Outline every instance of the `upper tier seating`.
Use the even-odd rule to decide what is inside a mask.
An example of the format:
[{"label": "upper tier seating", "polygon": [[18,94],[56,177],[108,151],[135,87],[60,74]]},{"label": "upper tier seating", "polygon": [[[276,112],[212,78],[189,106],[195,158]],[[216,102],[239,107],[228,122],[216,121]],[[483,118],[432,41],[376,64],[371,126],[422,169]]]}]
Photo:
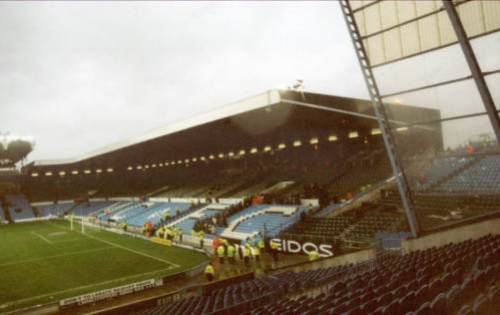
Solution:
[{"label": "upper tier seating", "polygon": [[334,168],[330,167],[325,168],[321,165],[312,166],[303,174],[297,174],[297,176],[288,176],[282,177],[282,180],[288,180],[296,182],[281,191],[273,192],[271,200],[275,200],[278,203],[296,203],[299,198],[315,198],[324,199],[328,204],[333,198],[340,199],[345,198],[347,193],[355,194],[365,191],[366,188],[374,186],[391,176],[391,172],[389,164],[384,152],[379,150],[371,152],[366,152],[362,151],[352,155]]},{"label": "upper tier seating", "polygon": [[[53,180],[43,181],[32,179],[25,189],[30,192],[30,199],[34,201],[49,200],[71,200],[93,190],[92,198],[107,198],[124,196],[201,197],[208,198],[229,197],[248,197],[259,193],[281,182],[288,181],[297,183],[298,191],[291,191],[291,195],[301,194],[303,185],[315,183],[326,187],[334,195],[343,195],[347,192],[355,193],[363,186],[372,185],[392,175],[385,156],[382,138],[377,136],[367,139],[363,137],[353,138],[346,141],[324,141],[311,145],[303,138],[304,142],[297,146],[290,144],[285,148],[273,150],[271,154],[245,154],[244,158],[219,159],[215,157],[209,161],[188,163],[189,167],[168,167],[156,168],[146,176],[141,172],[114,172],[106,175],[104,180],[99,180],[92,174],[85,180],[80,180],[76,177],[67,177],[68,184],[60,187]],[[309,131],[304,130],[303,137],[309,137]]]},{"label": "upper tier seating", "polygon": [[365,185],[374,185],[389,178],[392,174],[390,168],[387,158],[384,156],[371,163],[367,163],[351,166],[353,167],[347,169],[345,174],[337,178],[328,186],[328,190],[332,196],[338,195],[343,197],[346,193],[350,192],[354,194],[360,191]]},{"label": "upper tier seating", "polygon": [[448,176],[449,176],[463,168],[467,165],[475,161],[477,157],[471,156],[448,156],[446,157],[439,157],[432,160],[432,165],[425,173],[425,180],[420,184],[420,188],[425,189],[430,187]]},{"label": "upper tier seating", "polygon": [[[446,224],[453,224],[469,218],[486,215],[489,213],[494,213],[500,209],[500,194],[491,194],[487,195],[481,194],[476,195],[452,194],[445,192],[426,192],[424,193],[415,193],[413,196],[415,203],[416,214],[419,220],[421,226],[425,229],[431,229]],[[382,204],[384,204],[398,207],[402,207],[400,196],[398,191],[390,189],[383,192]]]},{"label": "upper tier seating", "polygon": [[[138,315],[163,314],[208,314],[225,311],[229,314],[350,314],[409,314],[413,315],[434,314],[454,314],[462,308],[490,311],[482,314],[497,314],[500,297],[500,235],[493,236],[489,235],[479,239],[450,244],[444,246],[415,251],[404,255],[391,255],[367,262],[320,269],[302,272],[286,272],[272,276],[267,276],[230,285],[210,292],[207,296],[193,297],[150,308],[134,313]],[[297,296],[301,291],[316,290],[322,286],[328,289],[325,293]]]},{"label": "upper tier seating", "polygon": [[8,209],[11,217],[14,222],[25,220],[34,219],[35,215],[31,206],[28,201],[24,195],[6,195],[5,198],[9,205]]},{"label": "upper tier seating", "polygon": [[457,193],[476,194],[474,193],[495,194],[500,193],[500,155],[490,155],[484,157],[478,162],[440,185],[437,189],[443,191]]}]

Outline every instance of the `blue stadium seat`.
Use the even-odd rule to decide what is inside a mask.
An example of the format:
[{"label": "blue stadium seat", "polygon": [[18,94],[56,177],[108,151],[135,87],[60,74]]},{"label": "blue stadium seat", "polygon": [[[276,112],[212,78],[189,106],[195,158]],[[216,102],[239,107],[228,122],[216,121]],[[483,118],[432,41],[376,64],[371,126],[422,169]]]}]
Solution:
[{"label": "blue stadium seat", "polygon": [[28,201],[24,195],[6,195],[5,198],[9,205],[8,210],[10,215],[14,222],[32,219],[36,217],[31,206]]}]

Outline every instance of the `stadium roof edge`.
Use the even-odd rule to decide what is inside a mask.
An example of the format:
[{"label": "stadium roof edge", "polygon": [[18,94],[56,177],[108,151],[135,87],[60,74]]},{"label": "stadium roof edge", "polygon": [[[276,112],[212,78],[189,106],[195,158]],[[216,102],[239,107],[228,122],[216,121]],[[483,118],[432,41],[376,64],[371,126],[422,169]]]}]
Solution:
[{"label": "stadium roof edge", "polygon": [[281,103],[281,97],[280,90],[273,89],[259,94],[255,95],[230,103],[219,108],[193,117],[158,128],[152,130],[140,136],[115,143],[90,152],[76,158],[45,160],[36,160],[32,162],[32,166],[48,166],[77,163],[84,160],[108,153],[143,142],[168,135],[200,125],[208,123],[257,109]]}]

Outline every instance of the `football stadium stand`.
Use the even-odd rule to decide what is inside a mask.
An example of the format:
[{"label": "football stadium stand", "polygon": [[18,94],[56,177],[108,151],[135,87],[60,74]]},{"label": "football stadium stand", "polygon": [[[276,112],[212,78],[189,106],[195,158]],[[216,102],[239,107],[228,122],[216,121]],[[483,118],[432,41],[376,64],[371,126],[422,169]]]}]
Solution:
[{"label": "football stadium stand", "polygon": [[309,314],[408,314],[416,315],[429,314],[478,314],[493,314],[500,297],[500,235],[489,235],[478,239],[415,251],[402,255],[394,255],[384,256],[372,261],[299,272],[288,271],[230,285],[213,291],[206,295],[188,298],[135,312],[138,315],[161,314]]},{"label": "football stadium stand", "polygon": [[363,248],[373,246],[375,242],[375,237],[377,233],[384,232],[392,233],[409,231],[403,213],[391,206],[387,206],[379,204],[369,203],[352,210],[328,218],[312,217],[308,217],[299,221],[281,234],[282,237],[295,240],[304,241],[311,241],[317,243],[323,243],[334,244],[340,249],[341,247],[344,251],[349,248]]},{"label": "football stadium stand", "polygon": [[368,244],[372,245],[372,243],[376,234],[382,232],[396,232],[407,231],[408,229],[405,223],[405,219],[402,213],[388,212],[378,212],[371,211],[345,231],[344,232],[341,237],[345,243],[355,246],[358,244]]},{"label": "football stadium stand", "polygon": [[60,215],[65,213],[77,216],[92,216],[102,221],[107,222],[127,223],[132,226],[141,227],[148,221],[155,225],[168,218],[172,218],[185,212],[192,206],[188,203],[176,202],[164,202],[146,201],[142,202],[134,201],[91,201],[77,204],[71,202],[59,204],[43,205],[37,205],[38,209],[46,215],[50,214],[54,216]]},{"label": "football stadium stand", "polygon": [[437,189],[445,192],[467,194],[498,194],[500,191],[500,155],[490,155],[479,158],[480,160],[461,172],[441,184]]},{"label": "football stadium stand", "polygon": [[[465,219],[485,215],[489,213],[493,213],[500,209],[500,197],[498,194],[490,195],[464,195],[432,192],[430,193],[414,194],[416,213],[425,228],[431,229],[444,224],[449,224],[455,222],[461,222]],[[381,201],[384,204],[394,206],[401,207],[401,199],[395,190],[384,191]]]},{"label": "football stadium stand", "polygon": [[228,237],[236,239],[245,239],[253,236],[259,233],[263,235],[274,236],[276,235],[298,219],[303,211],[306,211],[305,207],[293,206],[259,205],[256,205],[248,208],[228,218],[229,226],[220,234],[224,237]]},{"label": "football stadium stand", "polygon": [[[459,300],[472,308],[490,304],[489,295],[497,284],[483,280],[497,278],[499,266],[492,257],[498,258],[499,237],[495,235],[445,246],[404,253],[401,243],[411,235],[377,122],[364,116],[374,114],[371,104],[365,101],[310,93],[301,94],[291,91],[270,91],[239,103],[229,109],[153,132],[136,141],[109,147],[77,159],[58,161],[36,161],[27,165],[23,171],[27,176],[23,189],[32,202],[34,216],[49,218],[70,215],[89,218],[87,223],[127,234],[133,233],[159,244],[213,253],[222,244],[251,245],[253,254],[261,239],[268,247],[270,238],[283,241],[280,251],[263,248],[262,261],[223,263],[224,257],[213,257],[223,282],[213,290],[194,290],[185,298],[169,303],[137,312],[141,314],[380,314],[445,314],[463,306],[451,301],[477,281],[477,291]],[[404,156],[418,220],[424,231],[467,223],[467,219],[496,214],[500,206],[499,153],[487,148],[443,150],[441,128],[417,128],[417,132],[398,133],[398,148]],[[332,267],[314,268],[306,261],[312,257],[308,247],[330,248],[321,258],[327,259],[369,252],[373,260]],[[390,104],[392,118],[400,124],[438,119],[441,112],[432,109]],[[307,107],[293,106],[289,101],[304,101],[328,107],[333,111],[318,112]],[[200,286],[199,279],[179,275],[181,286],[192,280]],[[255,270],[251,280],[240,281],[241,272]],[[14,221],[22,215],[8,210]],[[296,249],[284,248],[293,242]]]},{"label": "football stadium stand", "polygon": [[76,216],[89,216],[93,214],[114,204],[114,202],[98,201],[93,201],[91,202],[84,202],[77,205],[72,209],[72,214]]},{"label": "football stadium stand", "polygon": [[73,202],[63,202],[55,204],[53,203],[45,204],[40,204],[38,203],[32,204],[35,209],[37,209],[41,217],[56,216],[56,217],[64,214],[69,212],[69,210],[75,206]]},{"label": "football stadium stand", "polygon": [[[267,315],[500,315],[500,162],[499,85],[500,1],[354,1],[340,0],[340,6],[366,85],[371,100],[336,96],[303,91],[302,81],[287,90],[269,90],[216,109],[70,159],[26,161],[35,143],[0,132],[0,313],[8,314]],[[352,86],[349,93],[360,93]]]},{"label": "football stadium stand", "polygon": [[123,206],[120,210],[109,215],[108,220],[118,222],[127,222],[133,218],[137,216],[141,216],[146,215],[147,217],[150,212],[155,213],[157,207],[154,203],[144,202],[146,203],[136,202],[131,202],[127,205]]},{"label": "football stadium stand", "polygon": [[[92,192],[94,198],[105,198],[127,196],[140,197],[156,191],[155,197],[242,198],[261,193],[282,182],[295,182],[289,194],[283,194],[282,198],[303,197],[303,187],[312,184],[323,186],[332,195],[341,198],[347,193],[355,194],[361,187],[372,185],[391,176],[382,138],[376,120],[363,118],[374,113],[371,103],[366,101],[311,93],[300,94],[296,92],[273,90],[238,102],[221,111],[198,117],[152,132],[139,141],[135,140],[104,148],[96,153],[76,159],[56,161],[35,161],[25,167],[24,172],[29,175],[25,188],[31,201],[72,200]],[[408,122],[439,118],[439,111],[419,107],[393,105],[392,112],[393,118]],[[418,149],[438,150],[442,146],[439,127],[431,130],[424,129],[419,133],[430,133],[428,138],[437,140],[422,142]],[[332,111],[322,111],[290,104],[305,99],[310,103],[332,108]],[[405,152],[416,151],[410,144],[415,134],[407,133],[401,135]],[[123,159],[123,154],[127,154],[128,159]],[[63,179],[57,174],[65,174]],[[58,184],[61,179],[64,185]]]},{"label": "football stadium stand", "polygon": [[500,157],[498,150],[492,150],[492,147],[483,147],[472,153],[465,153],[460,150],[456,150],[452,152],[444,152],[440,155],[433,158],[423,159],[418,163],[411,161],[418,165],[419,171],[414,171],[413,183],[418,190],[430,192],[480,194],[492,194],[498,192],[497,181],[500,172],[498,168]]},{"label": "football stadium stand", "polygon": [[[213,235],[243,241],[258,234],[270,236],[275,236],[292,224],[297,221],[301,213],[306,211],[307,207],[284,205],[271,205],[263,204],[250,206],[234,213],[228,216],[226,215],[229,205],[225,204],[209,204],[201,207],[196,210],[169,223],[168,226],[172,226],[181,229],[184,234],[190,235],[195,227],[196,224],[203,221],[212,226],[213,222],[217,222],[212,231],[208,228],[207,232]],[[215,221],[210,220],[214,217]]]},{"label": "football stadium stand", "polygon": [[158,203],[154,203],[151,205],[149,205],[149,209],[136,214],[130,219],[126,220],[130,225],[137,226],[143,226],[145,222],[150,221],[154,225],[158,224],[161,221],[166,218],[170,218],[175,216],[177,212],[181,213],[187,211],[190,206],[188,203],[166,203],[160,202]]},{"label": "football stadium stand", "polygon": [[34,210],[38,213],[38,217],[58,216],[66,214],[72,214],[79,217],[84,216],[88,216],[93,214],[107,207],[111,206],[114,202],[97,201],[76,203],[70,201],[66,201],[55,204],[51,202],[49,203],[41,202],[43,203],[33,203],[32,206]]},{"label": "football stadium stand", "polygon": [[347,213],[331,218],[319,218],[313,217],[302,220],[283,233],[283,236],[291,239],[318,240],[329,243],[337,243],[338,238],[342,232],[343,232],[356,221],[356,212],[347,212]]},{"label": "football stadium stand", "polygon": [[7,202],[10,216],[15,222],[17,222],[34,219],[35,215],[33,210],[25,196],[21,195],[6,195],[5,198]]},{"label": "football stadium stand", "polygon": [[180,229],[183,233],[184,234],[190,234],[194,227],[197,221],[197,219],[191,218],[185,218],[185,219],[178,223],[174,225],[176,228]]},{"label": "football stadium stand", "polygon": [[110,219],[112,215],[120,213],[127,210],[128,207],[136,207],[138,203],[137,202],[125,201],[119,201],[115,203],[114,203],[110,206],[102,209],[93,214],[95,215],[94,216],[103,221],[106,221]]},{"label": "football stadium stand", "polygon": [[[415,202],[416,213],[424,227],[429,228],[460,221],[494,212],[500,209],[500,200],[498,179],[500,175],[499,164],[500,160],[498,151],[491,148],[484,148],[474,153],[454,152],[446,152],[441,156],[428,160],[423,163],[428,165],[426,171],[421,171],[421,164],[413,179],[413,184],[416,189],[413,195]],[[382,203],[402,207],[400,198],[396,189],[386,189],[382,194]]]},{"label": "football stadium stand", "polygon": [[221,215],[225,209],[226,209],[230,206],[226,204],[210,204],[208,205],[204,205],[200,208],[193,208],[193,211],[191,211],[185,215],[169,223],[168,226],[173,226],[177,228],[182,230],[183,234],[190,235],[196,223],[201,220],[205,220],[210,219]]},{"label": "football stadium stand", "polygon": [[475,157],[471,156],[446,156],[442,157],[439,157],[433,160],[432,161],[433,165],[426,171],[421,183],[421,189],[427,189],[440,182],[445,178],[449,176],[458,172],[468,165],[475,161]]}]

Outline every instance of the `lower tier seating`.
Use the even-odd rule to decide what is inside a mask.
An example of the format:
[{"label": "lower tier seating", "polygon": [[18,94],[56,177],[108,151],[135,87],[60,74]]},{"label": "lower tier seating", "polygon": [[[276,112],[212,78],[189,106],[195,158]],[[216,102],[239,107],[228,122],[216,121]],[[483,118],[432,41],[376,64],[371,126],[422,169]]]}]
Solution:
[{"label": "lower tier seating", "polygon": [[271,205],[264,204],[260,205],[254,205],[231,216],[227,220],[229,225],[222,231],[221,235],[224,237],[243,240],[249,237],[253,237],[255,234],[260,233],[270,236],[276,235],[298,220],[302,212],[305,212],[307,208],[302,206],[292,205]]},{"label": "lower tier seating", "polygon": [[492,194],[500,193],[500,155],[489,155],[484,157],[478,162],[457,175],[448,180],[435,189],[437,190],[456,193],[465,193],[469,194],[473,193]]},{"label": "lower tier seating", "polygon": [[[500,194],[492,195],[457,195],[445,193],[420,193],[413,195],[417,217],[423,229],[428,230],[444,225],[451,224],[470,218],[494,213],[500,211]],[[381,203],[402,208],[399,192],[395,190],[387,190],[382,193]]]},{"label": "lower tier seating", "polygon": [[398,212],[394,207],[381,205],[377,204],[367,203],[358,208],[330,218],[322,218],[308,217],[298,222],[281,235],[285,238],[299,240],[333,244],[340,246],[346,246],[363,247],[372,244],[377,233],[385,232],[392,233],[404,231],[408,230],[405,218],[402,212]]},{"label": "lower tier seating", "polygon": [[142,310],[134,314],[241,314],[346,314],[350,315],[371,314],[409,314],[413,315],[444,314],[498,314],[500,303],[500,235],[488,235],[481,238],[412,252],[402,255],[389,255],[367,262],[300,272],[286,272],[233,284],[216,290],[204,296],[197,296]]},{"label": "lower tier seating", "polygon": [[103,201],[94,201],[92,202],[88,202],[82,203],[73,208],[72,213],[77,216],[87,216],[99,211],[112,205],[115,202]]},{"label": "lower tier seating", "polygon": [[43,217],[52,216],[58,216],[68,212],[75,205],[72,203],[57,203],[59,204],[55,204],[39,205],[34,207],[37,209],[39,214]]},{"label": "lower tier seating", "polygon": [[10,216],[14,222],[18,221],[27,220],[35,218],[35,215],[32,208],[29,203],[29,202],[24,195],[6,195],[5,198],[6,199]]}]

